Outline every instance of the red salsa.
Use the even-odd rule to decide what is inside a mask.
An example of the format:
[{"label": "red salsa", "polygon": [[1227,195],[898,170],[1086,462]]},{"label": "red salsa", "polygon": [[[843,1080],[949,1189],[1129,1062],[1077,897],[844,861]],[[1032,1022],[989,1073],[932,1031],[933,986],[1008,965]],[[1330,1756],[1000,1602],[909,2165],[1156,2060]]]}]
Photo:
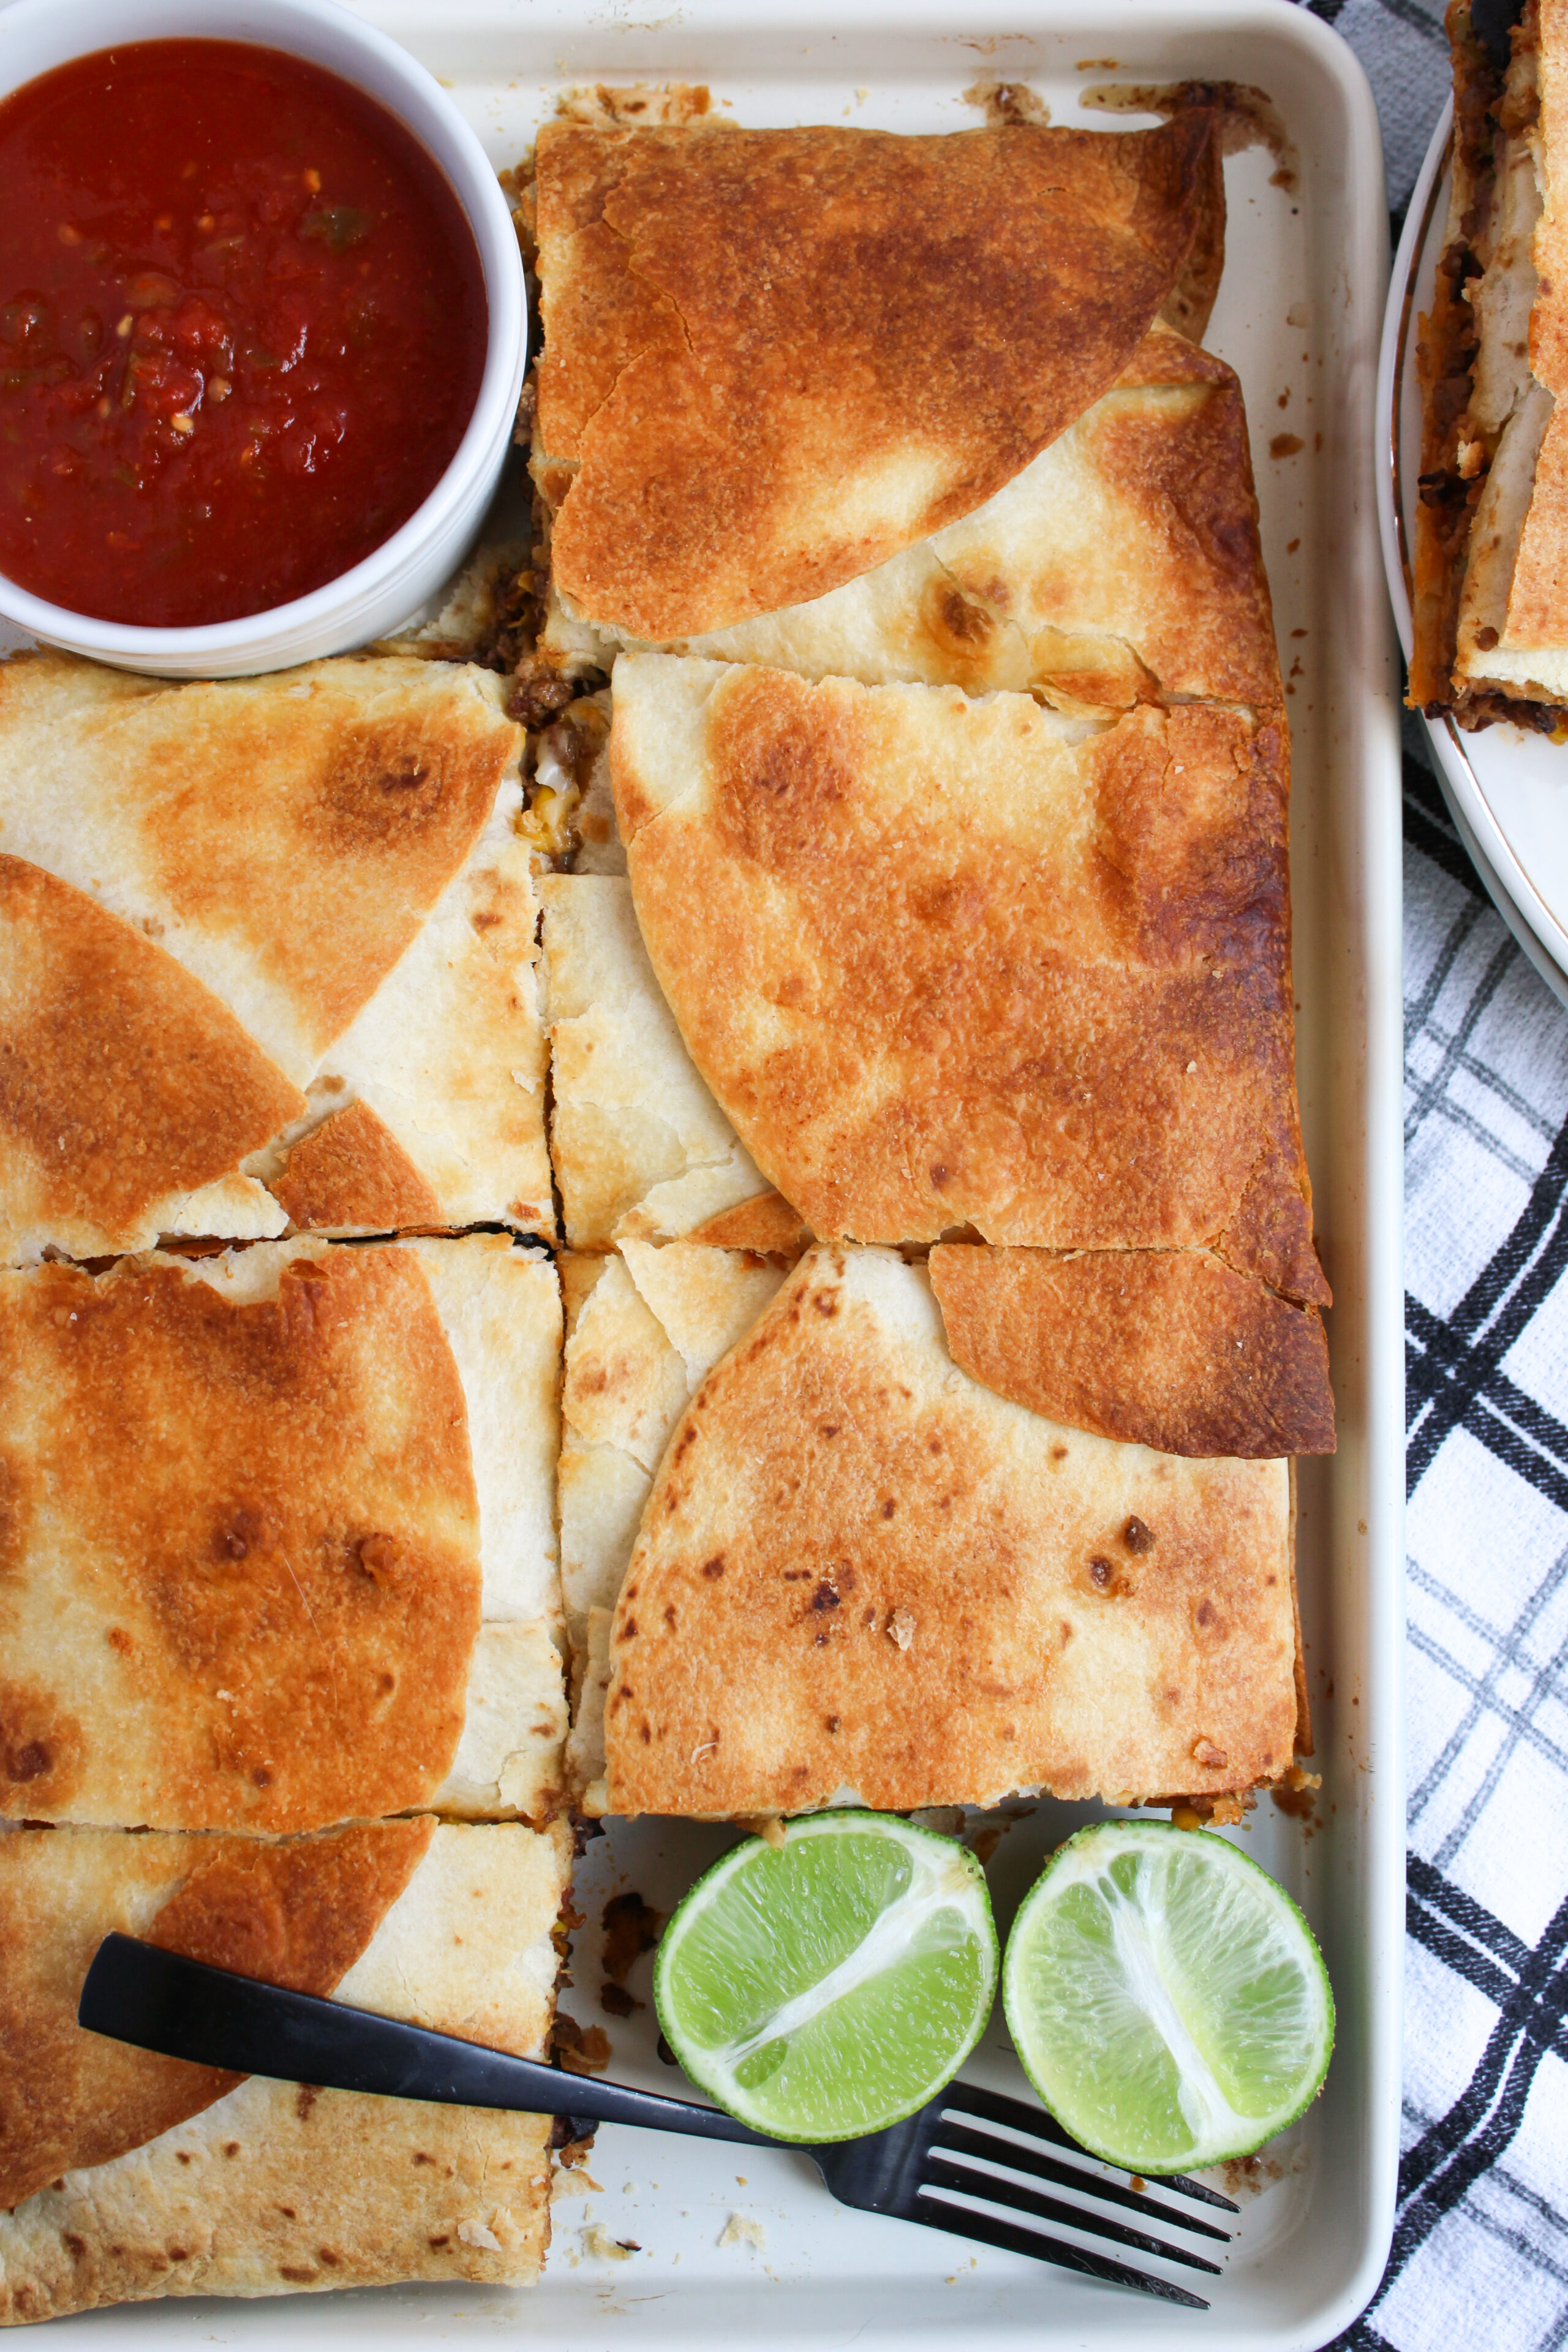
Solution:
[{"label": "red salsa", "polygon": [[130,44],[72,61],[0,101],[0,571],[31,593],[79,614],[149,627],[202,625],[268,610],[323,585],[373,551],[414,513],[445,471],[471,417],[485,362],[488,314],[480,262],[467,218],[439,169],[394,117],[334,75],[282,53],[235,42],[182,39]]}]

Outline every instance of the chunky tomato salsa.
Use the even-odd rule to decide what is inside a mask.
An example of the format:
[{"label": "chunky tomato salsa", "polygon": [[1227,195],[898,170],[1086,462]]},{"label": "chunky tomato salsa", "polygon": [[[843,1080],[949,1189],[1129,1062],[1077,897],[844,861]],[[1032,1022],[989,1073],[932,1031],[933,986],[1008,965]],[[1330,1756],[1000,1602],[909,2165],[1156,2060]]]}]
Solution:
[{"label": "chunky tomato salsa", "polygon": [[282,53],[227,41],[179,39],[126,45],[71,62],[0,101],[0,571],[34,593],[82,614],[154,627],[210,624],[267,610],[321,586],[371,552],[416,510],[447,467],[473,412],[485,357],[488,319],[481,268],[468,222],[438,168],[395,118],[335,76]]}]

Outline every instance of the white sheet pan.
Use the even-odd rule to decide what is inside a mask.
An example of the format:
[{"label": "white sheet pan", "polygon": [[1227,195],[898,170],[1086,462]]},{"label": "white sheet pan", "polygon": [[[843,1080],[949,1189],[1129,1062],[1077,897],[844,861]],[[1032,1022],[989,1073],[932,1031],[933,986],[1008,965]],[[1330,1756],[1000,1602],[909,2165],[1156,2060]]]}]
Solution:
[{"label": "white sheet pan", "polygon": [[[1348,2325],[1376,2286],[1389,2237],[1397,2157],[1403,1886],[1401,1665],[1403,1632],[1398,761],[1391,646],[1373,509],[1373,386],[1387,257],[1381,151],[1371,95],[1352,54],[1320,22],[1281,0],[1212,0],[1205,7],[1089,0],[1054,8],[994,0],[963,13],[940,0],[845,0],[834,6],[735,0],[377,0],[362,7],[451,86],[498,165],[515,161],[564,85],[647,79],[705,80],[746,124],[852,121],[906,131],[956,129],[979,120],[962,93],[985,78],[1027,79],[1060,122],[1079,121],[1078,91],[1098,81],[1222,77],[1263,87],[1278,104],[1298,148],[1295,184],[1274,184],[1275,158],[1258,149],[1229,163],[1230,258],[1208,341],[1244,378],[1294,739],[1293,875],[1300,1090],[1321,1249],[1337,1300],[1329,1322],[1342,1433],[1336,1458],[1302,1466],[1300,1578],[1323,1790],[1310,1824],[1263,1804],[1237,1837],[1301,1900],[1325,1948],[1339,2007],[1339,2043],[1324,2096],[1263,2168],[1209,2314],[1186,2313],[929,2231],[837,2209],[804,2159],[605,2130],[587,2168],[599,2190],[557,2203],[551,2266],[534,2291],[422,2288],[243,2304],[166,2301],[53,2324],[50,2345],[312,2347],[473,2341],[774,2352],[826,2346],[1218,2347],[1308,2352]],[[609,2030],[616,2074],[669,2087],[647,2007],[622,2021],[599,2011],[596,1929],[605,1899],[627,1887],[667,1908],[726,1838],[693,1825],[640,1823],[591,1844],[579,1874],[575,2014]],[[1005,1829],[990,1870],[1002,1926],[1052,1845],[1091,1810],[1047,1805]],[[1001,2087],[1026,2090],[998,2021],[967,2071]],[[615,2264],[585,2255],[580,2232],[593,2221],[638,2251]],[[717,2242],[732,2211],[761,2223],[766,2246]],[[630,1989],[647,1998],[647,1961]]]}]

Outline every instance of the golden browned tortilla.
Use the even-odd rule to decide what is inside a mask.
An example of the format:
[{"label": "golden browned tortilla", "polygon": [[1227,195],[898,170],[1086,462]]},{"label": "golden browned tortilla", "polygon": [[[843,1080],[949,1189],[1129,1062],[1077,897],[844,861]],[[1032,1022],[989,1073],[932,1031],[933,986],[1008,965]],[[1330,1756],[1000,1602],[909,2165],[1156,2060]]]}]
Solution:
[{"label": "golden browned tortilla", "polygon": [[616,664],[612,759],[617,812],[642,937],[692,1059],[759,1170],[817,1234],[882,1243],[931,1241],[967,1225],[991,1243],[1053,1248],[1205,1248],[1299,1301],[1324,1303],[1295,1097],[1287,853],[1288,751],[1281,720],[1230,709],[1141,706],[1110,723],[1071,722],[1020,694],[970,700],[956,689],[807,681],[783,672],[642,654]]},{"label": "golden browned tortilla", "polygon": [[533,987],[537,910],[528,847],[519,835],[521,730],[504,715],[501,680],[450,663],[387,659],[335,660],[263,678],[176,686],[42,654],[0,664],[0,1260],[149,1248],[170,1232],[247,1239],[282,1234],[288,1223],[348,1232],[483,1222],[553,1232],[543,1117],[545,1050]]},{"label": "golden browned tortilla", "polygon": [[508,1825],[476,1828],[422,1820],[357,1826],[286,1843],[80,1829],[23,1830],[0,1840],[0,2325],[36,2321],[123,2301],[204,2294],[266,2295],[426,2278],[521,2284],[537,2275],[548,2237],[549,2118],[445,2107],[254,2077],[241,2082],[81,2032],[74,2020],[82,1979],[100,1937],[114,1929],[279,1982],[530,2056],[542,2055],[553,2007],[554,1930],[570,1868],[570,1837]]},{"label": "golden browned tortilla", "polygon": [[206,1963],[322,1997],[332,1992],[426,1851],[435,1822],[428,1819],[343,1828],[318,1837],[274,1843],[231,1837],[188,1840],[31,1830],[0,1843],[0,2208],[13,2207],[63,2172],[108,2162],[208,2106],[243,2078],[150,2053],[79,2028],[75,2004],[99,1939],[112,1928]]},{"label": "golden browned tortilla", "polygon": [[[1206,698],[1270,706],[1282,698],[1241,390],[1232,370],[1177,335],[1159,329],[1145,336],[1112,386],[983,505],[819,598],[669,643],[662,650],[877,683],[959,684],[967,691],[1036,690],[1063,710],[1117,711],[1142,699]],[[565,617],[556,598],[546,618],[541,650],[569,667],[575,648],[593,650],[593,634]],[[597,658],[611,656],[612,635],[598,635]]]},{"label": "golden browned tortilla", "polygon": [[557,121],[538,140],[537,227],[545,338],[539,379],[534,470],[555,513],[551,553],[556,588],[584,619],[658,643],[819,596],[986,501],[1110,385],[1155,318],[1193,245],[1209,181],[1210,118],[1198,110],[1156,131],[1103,134],[1022,124],[928,138],[842,127],[747,131],[699,126],[625,129]]},{"label": "golden browned tortilla", "polygon": [[237,1172],[244,1160],[307,1110],[306,1100],[218,998],[145,935],[43,867],[0,853],[0,1258],[39,1252],[45,1242],[74,1256],[101,1252],[108,1236],[143,1240],[183,1230],[269,1231],[276,1214],[261,1185]]},{"label": "golden browned tortilla", "polygon": [[247,1252],[227,1297],[195,1265],[126,1261],[99,1278],[58,1264],[0,1277],[0,1816],[176,1828],[288,1832],[429,1802],[456,1759],[480,1619],[479,1520],[463,1387],[428,1283],[413,1251],[378,1246],[275,1261]]},{"label": "golden browned tortilla", "polygon": [[1203,1795],[1247,1789],[1289,1767],[1298,1722],[1289,1465],[1182,1459],[1067,1429],[974,1383],[952,1361],[924,1269],[886,1250],[808,1253],[758,1321],[703,1381],[663,1455],[616,1607],[605,1686],[605,1774],[591,1810],[702,1816],[787,1812],[852,1799],[883,1810],[994,1801],[1011,1790],[1043,1787],[1064,1798],[1137,1802],[1176,1790]]},{"label": "golden browned tortilla", "polygon": [[1325,1334],[1317,1310],[1297,1307],[1206,1253],[1143,1251],[1051,1252],[942,1244],[930,1254],[931,1278],[954,1360],[997,1392],[1072,1427],[1180,1455],[1262,1458],[1333,1452],[1336,1433]]}]

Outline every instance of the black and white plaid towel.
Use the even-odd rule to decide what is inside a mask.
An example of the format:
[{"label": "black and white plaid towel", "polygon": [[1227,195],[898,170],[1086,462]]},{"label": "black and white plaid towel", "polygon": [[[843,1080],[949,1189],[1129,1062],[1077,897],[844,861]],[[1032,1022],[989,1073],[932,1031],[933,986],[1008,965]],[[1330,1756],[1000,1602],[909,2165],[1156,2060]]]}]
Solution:
[{"label": "black and white plaid towel", "polygon": [[[1405,919],[1408,1641],[1408,1864],[1403,2152],[1392,2261],[1368,2313],[1339,2344],[1347,2352],[1553,2352],[1568,2344],[1568,1016],[1530,967],[1495,912],[1448,821],[1415,723],[1405,721]],[[1440,6],[1419,0],[1311,0],[1361,57],[1378,101],[1394,213],[1403,213],[1450,83]]]}]

